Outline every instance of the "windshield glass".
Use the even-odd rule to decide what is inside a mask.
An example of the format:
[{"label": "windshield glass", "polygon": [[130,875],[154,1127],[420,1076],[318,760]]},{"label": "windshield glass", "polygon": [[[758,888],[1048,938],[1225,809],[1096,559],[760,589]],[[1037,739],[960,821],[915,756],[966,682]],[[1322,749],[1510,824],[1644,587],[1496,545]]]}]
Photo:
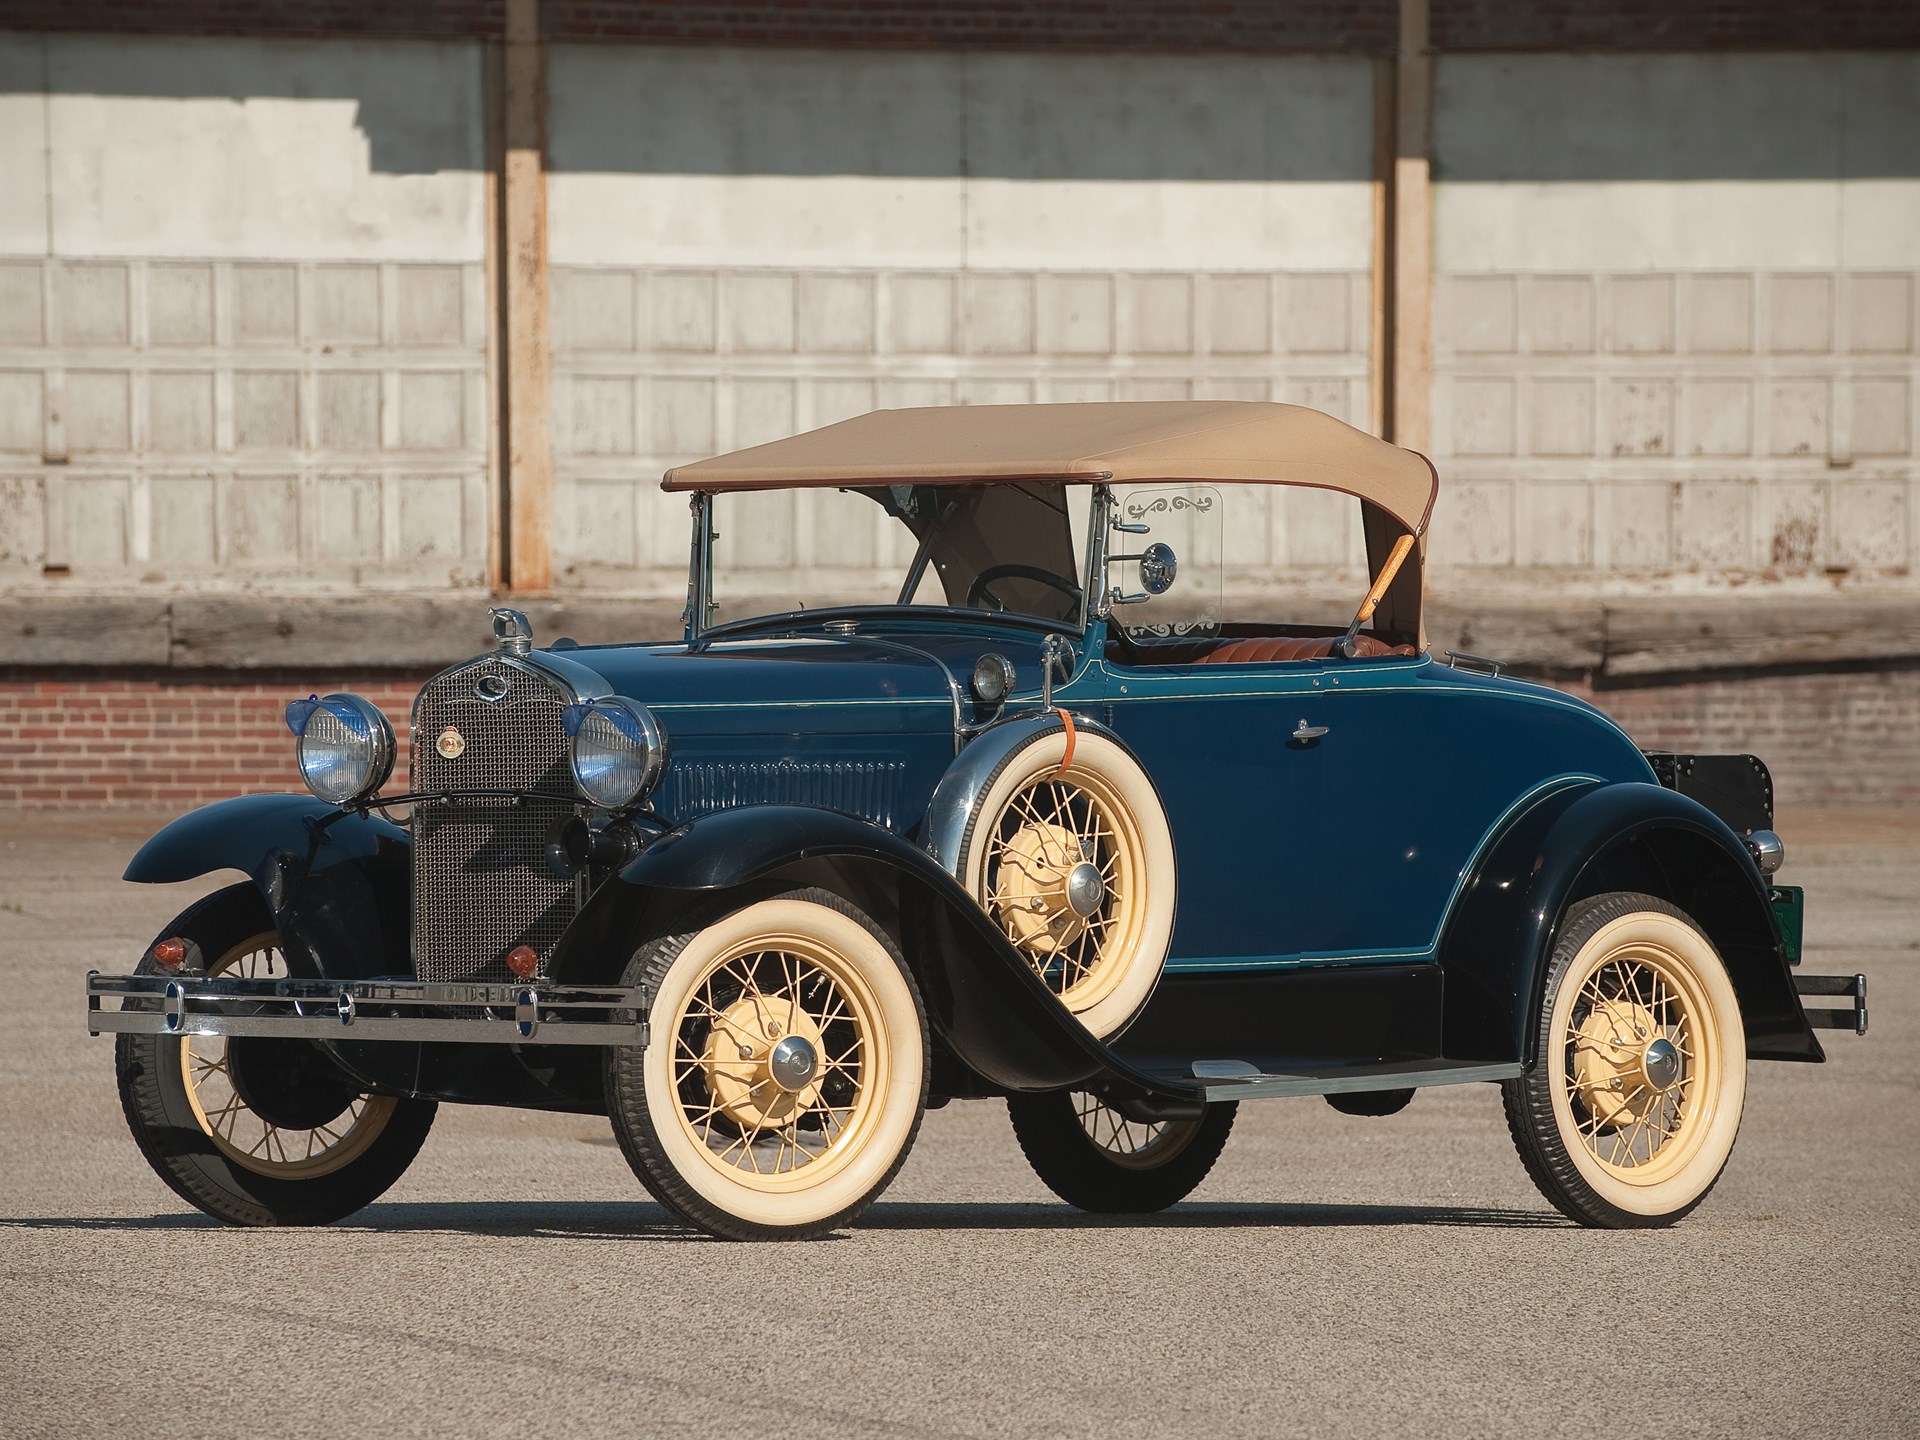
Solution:
[{"label": "windshield glass", "polygon": [[726,492],[713,498],[712,626],[761,616],[848,606],[901,605],[971,608],[1078,626],[1081,618],[1087,487],[1005,483],[973,486],[940,485]]}]

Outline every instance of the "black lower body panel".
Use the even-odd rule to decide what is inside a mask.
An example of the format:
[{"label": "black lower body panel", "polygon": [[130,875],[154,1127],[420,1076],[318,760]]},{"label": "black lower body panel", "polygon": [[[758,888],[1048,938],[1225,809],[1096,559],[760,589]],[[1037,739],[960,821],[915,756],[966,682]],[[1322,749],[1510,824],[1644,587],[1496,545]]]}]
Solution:
[{"label": "black lower body panel", "polygon": [[1194,1061],[1241,1061],[1267,1074],[1372,1065],[1410,1069],[1441,1057],[1442,973],[1438,964],[1374,964],[1306,966],[1255,971],[1166,975],[1143,1012],[1113,1045],[1116,1052],[1145,1072],[1191,1074]]}]

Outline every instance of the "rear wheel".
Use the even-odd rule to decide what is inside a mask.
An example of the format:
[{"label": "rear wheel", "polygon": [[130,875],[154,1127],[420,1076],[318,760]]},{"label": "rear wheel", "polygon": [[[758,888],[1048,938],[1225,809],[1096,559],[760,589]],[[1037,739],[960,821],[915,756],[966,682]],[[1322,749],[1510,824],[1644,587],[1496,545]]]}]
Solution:
[{"label": "rear wheel", "polygon": [[1234,1123],[1237,1107],[1233,1102],[1208,1105],[1201,1119],[1137,1122],[1084,1091],[1008,1096],[1008,1112],[1017,1140],[1037,1175],[1059,1198],[1088,1212],[1118,1214],[1157,1212],[1179,1202],[1201,1183],[1218,1159]]},{"label": "rear wheel", "polygon": [[1542,1193],[1569,1218],[1600,1229],[1671,1225],[1695,1208],[1718,1181],[1734,1144],[1743,1109],[1746,1056],[1742,1015],[1728,974],[1712,944],[1684,912],[1655,896],[1621,892],[1581,901],[1570,909],[1550,963],[1538,1022],[1539,1060],[1528,1074],[1503,1083],[1506,1114],[1520,1156]]},{"label": "rear wheel", "polygon": [[[311,1041],[253,1037],[124,1035],[117,1037],[116,1065],[124,1113],[137,1144],[160,1178],[186,1200],[218,1219],[237,1225],[319,1225],[339,1220],[373,1202],[404,1174],[429,1132],[437,1108],[432,1101],[367,1093]],[[213,894],[183,913],[162,933],[197,946],[209,975],[251,979],[285,977],[289,974],[270,915],[254,887],[242,884]],[[160,973],[149,958],[139,973]]]},{"label": "rear wheel", "polygon": [[725,1239],[808,1238],[846,1225],[872,1204],[904,1162],[920,1123],[926,1098],[926,1024],[918,993],[892,940],[852,904],[824,890],[806,888],[758,900],[643,945],[628,966],[624,983],[651,992],[650,1041],[644,1050],[609,1049],[606,1087],[614,1132],[633,1170],[656,1199],[689,1224]]}]

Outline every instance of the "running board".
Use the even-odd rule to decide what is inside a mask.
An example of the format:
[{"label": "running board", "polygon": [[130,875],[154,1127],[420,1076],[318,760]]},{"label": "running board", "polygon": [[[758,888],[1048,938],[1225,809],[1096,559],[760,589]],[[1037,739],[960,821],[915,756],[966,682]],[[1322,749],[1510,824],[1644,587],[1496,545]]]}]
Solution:
[{"label": "running board", "polygon": [[1413,1069],[1393,1068],[1393,1062],[1376,1066],[1345,1066],[1314,1071],[1266,1072],[1243,1060],[1194,1061],[1191,1070],[1208,1102],[1384,1091],[1466,1083],[1495,1082],[1519,1076],[1524,1068],[1520,1063],[1436,1062]]}]

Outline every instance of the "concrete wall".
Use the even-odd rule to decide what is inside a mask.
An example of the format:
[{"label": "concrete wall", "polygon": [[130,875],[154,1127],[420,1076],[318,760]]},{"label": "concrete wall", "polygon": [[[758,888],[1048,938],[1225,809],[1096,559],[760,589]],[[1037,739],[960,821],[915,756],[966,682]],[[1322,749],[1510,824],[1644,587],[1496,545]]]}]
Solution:
[{"label": "concrete wall", "polygon": [[[1373,62],[1357,56],[666,47],[604,43],[550,48],[549,174],[557,572],[562,585],[667,594],[680,584],[684,511],[652,488],[665,465],[889,404],[1181,396],[1279,397],[1370,422]],[[478,43],[0,34],[0,585],[201,587],[483,586],[491,534],[483,59]],[[1437,579],[1456,589],[1559,576],[1576,589],[1632,588],[1651,576],[1846,575],[1898,589],[1920,562],[1916,341],[1920,316],[1920,58],[1907,54],[1441,55],[1435,104],[1435,448],[1446,482],[1432,549]],[[1326,531],[1310,497],[1286,497],[1267,537],[1273,564],[1298,564],[1305,536],[1354,561],[1353,537]]]},{"label": "concrete wall", "polygon": [[0,35],[0,413],[0,583],[53,572],[83,584],[483,583],[487,549],[483,121],[480,48],[473,45]]},{"label": "concrete wall", "polygon": [[1367,425],[1372,69],[1364,59],[1048,56],[557,46],[550,52],[556,558],[560,583],[672,588],[683,583],[686,504],[653,488],[665,466],[888,406],[1125,398],[1277,398],[1315,405]]},{"label": "concrete wall", "polygon": [[1437,63],[1435,117],[1435,446],[1447,487],[1436,526],[1435,551],[1473,568],[1545,567],[1566,572],[1896,576],[1920,564],[1920,474],[1915,465],[1920,278],[1920,55],[1444,56]]}]

